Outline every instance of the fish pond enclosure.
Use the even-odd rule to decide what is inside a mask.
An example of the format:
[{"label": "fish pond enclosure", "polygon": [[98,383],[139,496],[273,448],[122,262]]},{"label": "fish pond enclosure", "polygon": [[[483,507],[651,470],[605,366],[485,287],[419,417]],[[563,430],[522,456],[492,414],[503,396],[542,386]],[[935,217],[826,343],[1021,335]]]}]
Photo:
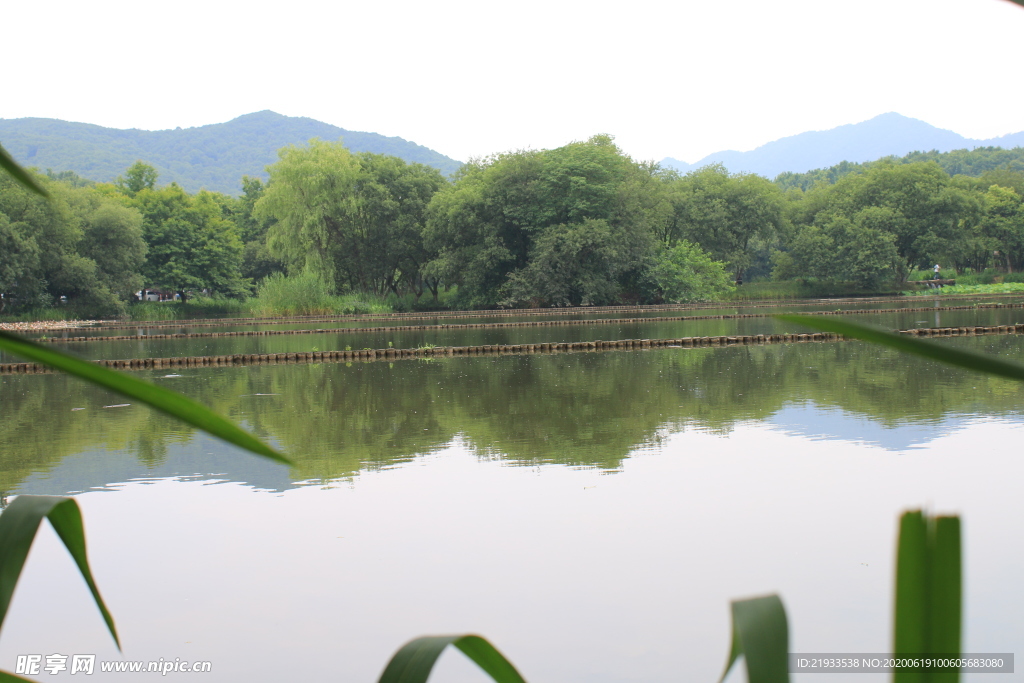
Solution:
[{"label": "fish pond enclosure", "polygon": [[[117,652],[72,562],[48,528],[36,542],[0,638],[0,667],[12,670],[18,654],[97,654],[97,661],[210,661],[206,681],[375,680],[397,647],[419,634],[482,633],[532,682],[717,681],[729,647],[729,599],[779,592],[789,612],[791,652],[880,653],[889,652],[897,516],[908,507],[961,514],[964,526],[964,652],[1012,652],[1024,639],[1022,458],[1024,386],[792,326],[770,316],[777,312],[829,313],[1008,358],[1024,359],[1024,296],[817,302],[767,306],[525,311],[118,325],[34,333],[37,340],[128,371],[196,398],[276,446],[296,463],[292,469],[265,461],[76,379],[0,354],[0,491],[75,495],[83,510],[94,574],[122,635],[123,656]],[[444,654],[432,681],[484,681],[486,677],[456,651]],[[841,674],[796,675],[793,680],[847,681]],[[125,674],[95,672],[93,680],[120,680]],[[860,674],[858,681],[888,680],[888,674]]]}]

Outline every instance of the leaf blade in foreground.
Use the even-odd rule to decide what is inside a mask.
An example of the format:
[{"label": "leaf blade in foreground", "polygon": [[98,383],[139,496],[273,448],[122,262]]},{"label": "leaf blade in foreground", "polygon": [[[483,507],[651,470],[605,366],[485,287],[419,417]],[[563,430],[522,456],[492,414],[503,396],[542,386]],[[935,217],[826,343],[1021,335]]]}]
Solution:
[{"label": "leaf blade in foreground", "polygon": [[23,169],[0,144],[0,167],[15,179],[19,183],[27,189],[45,198],[49,198],[49,194],[47,190],[35,180],[29,172]]},{"label": "leaf blade in foreground", "polygon": [[[957,659],[961,650],[962,608],[961,525],[958,516],[930,516],[917,509],[901,515],[897,554],[893,649],[894,655],[915,657],[932,655]],[[958,683],[960,667],[932,667],[928,668],[897,668],[893,670],[893,683]]]},{"label": "leaf blade in foreground", "polygon": [[120,650],[120,644],[113,620],[100,595],[88,563],[82,518],[77,503],[72,497],[21,495],[16,498],[0,516],[0,627],[4,621],[15,589],[38,529],[43,519],[48,519],[74,560],[94,599],[115,642]]},{"label": "leaf blade in foreground", "polygon": [[66,372],[146,404],[246,450],[281,463],[291,465],[291,461],[255,437],[198,402],[179,393],[151,384],[130,376],[34,343],[7,332],[0,331],[0,348],[15,354]]},{"label": "leaf blade in foreground", "polygon": [[420,637],[408,642],[399,649],[389,662],[380,678],[378,683],[426,683],[435,664],[442,651],[449,645],[456,647],[473,661],[497,683],[525,683],[524,679],[510,662],[484,638],[471,634],[461,635],[433,636]]},{"label": "leaf blade in foreground", "polygon": [[731,602],[732,614],[732,642],[727,663],[719,682],[723,681],[740,656],[745,658],[749,683],[789,683],[788,650],[788,624],[784,606],[778,595],[772,595]]},{"label": "leaf blade in foreground", "polygon": [[[929,652],[927,635],[928,615],[928,569],[930,565],[927,520],[920,510],[903,513],[900,519],[900,529],[898,538],[895,589],[893,639],[893,654],[925,654]],[[907,678],[914,680],[920,677],[920,672],[897,669],[893,674],[894,683],[901,683]]]},{"label": "leaf blade in foreground", "polygon": [[902,351],[978,372],[1024,381],[1024,364],[1005,360],[984,354],[953,348],[930,341],[918,339],[872,326],[824,317],[788,314],[779,314],[774,317],[780,320],[806,326],[817,330],[838,333],[844,336],[887,346]]}]

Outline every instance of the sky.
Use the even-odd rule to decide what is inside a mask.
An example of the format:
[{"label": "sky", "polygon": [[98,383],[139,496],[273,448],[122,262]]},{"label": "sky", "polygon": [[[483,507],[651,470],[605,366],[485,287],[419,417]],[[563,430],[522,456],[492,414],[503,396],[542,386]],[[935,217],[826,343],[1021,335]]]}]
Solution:
[{"label": "sky", "polygon": [[862,121],[891,110],[979,140],[1024,130],[1024,95],[1017,74],[1024,33],[1024,9],[1005,0],[864,0],[856,3],[815,0],[651,1],[485,0],[287,2],[204,0],[167,3],[58,1],[0,3],[6,61],[0,94],[0,118],[41,117],[150,130],[207,125],[265,109],[291,116],[306,116],[347,129],[402,137],[462,161],[508,150],[551,148],[600,133],[611,133],[624,151],[640,161],[672,157],[689,163],[726,148],[744,151],[785,136]]}]

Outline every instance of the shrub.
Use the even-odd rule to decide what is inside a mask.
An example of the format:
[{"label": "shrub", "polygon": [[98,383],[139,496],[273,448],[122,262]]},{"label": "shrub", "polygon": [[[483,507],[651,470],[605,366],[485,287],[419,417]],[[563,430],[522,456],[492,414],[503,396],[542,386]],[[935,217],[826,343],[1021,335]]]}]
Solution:
[{"label": "shrub", "polygon": [[282,315],[306,315],[329,314],[334,312],[333,293],[329,284],[319,274],[307,270],[295,275],[287,276],[281,273],[274,273],[265,278],[258,288],[256,298],[252,300],[250,306],[252,313],[263,316]]},{"label": "shrub", "polygon": [[338,296],[333,293],[331,285],[318,274],[308,270],[292,276],[276,273],[269,276],[260,284],[256,298],[250,300],[248,306],[251,313],[261,316],[336,315],[368,313],[387,313],[393,310],[380,296],[366,293],[350,293]]}]

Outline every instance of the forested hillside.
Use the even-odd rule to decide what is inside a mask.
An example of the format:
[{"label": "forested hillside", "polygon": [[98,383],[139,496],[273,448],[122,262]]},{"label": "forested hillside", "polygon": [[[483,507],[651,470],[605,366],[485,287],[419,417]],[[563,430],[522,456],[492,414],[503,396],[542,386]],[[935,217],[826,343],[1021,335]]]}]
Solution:
[{"label": "forested hillside", "polygon": [[456,172],[461,163],[432,150],[401,138],[347,130],[308,118],[283,116],[269,110],[241,116],[228,122],[186,129],[156,131],[111,129],[89,124],[67,122],[54,119],[31,118],[0,120],[0,142],[17,161],[25,166],[57,172],[72,171],[85,178],[100,182],[111,182],[130,165],[139,159],[155,167],[164,183],[175,182],[190,193],[205,189],[232,195],[240,195],[242,176],[266,178],[265,167],[277,160],[277,150],[288,145],[303,145],[314,137],[334,142],[340,139],[350,150],[396,156],[408,162],[433,166],[446,175]]},{"label": "forested hillside", "polygon": [[723,151],[712,154],[692,164],[667,157],[661,162],[663,166],[686,172],[712,164],[721,164],[732,172],[756,173],[771,178],[783,173],[800,173],[828,167],[845,162],[862,163],[890,156],[902,156],[918,150],[935,150],[939,152],[988,146],[1008,148],[1024,146],[1024,131],[988,140],[971,140],[951,131],[937,128],[925,122],[895,113],[887,113],[857,124],[850,124],[823,131],[811,131],[779,139],[747,152]]},{"label": "forested hillside", "polygon": [[847,161],[825,168],[817,169],[803,173],[782,173],[774,181],[784,189],[797,188],[808,190],[817,183],[835,183],[841,178],[852,173],[861,173],[879,164],[907,164],[934,161],[949,175],[963,175],[973,177],[979,177],[1001,171],[1024,172],[1024,147],[1005,149],[998,147],[985,147],[972,150],[960,149],[948,152],[939,152],[934,150],[927,152],[916,151],[901,157],[890,156],[866,163],[854,163]]},{"label": "forested hillside", "polygon": [[[990,149],[934,155],[925,154],[844,167],[834,182],[783,184],[713,165],[682,174],[630,158],[605,134],[550,150],[522,150],[475,160],[447,179],[435,168],[387,155],[354,152],[339,143],[323,141],[283,148],[266,181],[244,177],[241,197],[165,184],[156,169],[139,161],[123,171],[114,184],[88,184],[69,173],[38,177],[54,197],[49,202],[0,175],[0,306],[7,313],[58,304],[88,314],[125,313],[135,292],[143,286],[176,291],[182,300],[198,296],[245,298],[270,285],[296,292],[295,298],[366,294],[420,305],[420,298],[458,308],[569,306],[714,300],[752,279],[801,280],[878,292],[900,287],[912,269],[940,264],[946,275],[994,268],[1006,274],[1024,270],[1024,174],[1019,151]],[[978,174],[951,174],[946,168]]]}]

